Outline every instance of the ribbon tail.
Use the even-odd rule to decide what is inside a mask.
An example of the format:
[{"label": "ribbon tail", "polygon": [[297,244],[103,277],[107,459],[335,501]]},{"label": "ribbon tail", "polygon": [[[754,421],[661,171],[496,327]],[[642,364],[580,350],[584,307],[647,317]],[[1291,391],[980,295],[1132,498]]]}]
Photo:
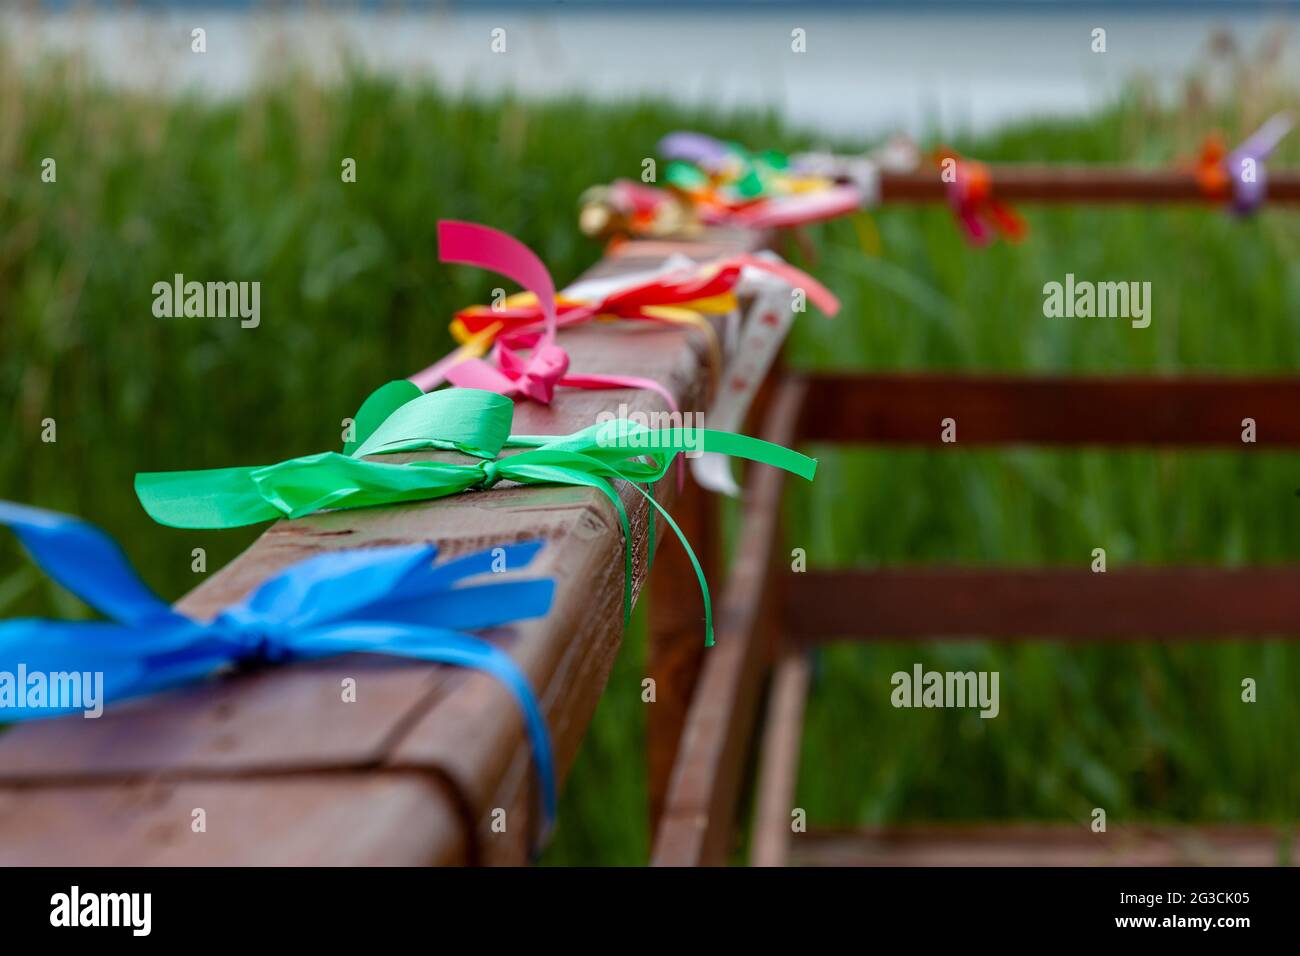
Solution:
[{"label": "ribbon tail", "polygon": [[705,429],[694,433],[697,441],[702,434],[705,450],[743,458],[776,467],[809,481],[814,479],[818,461],[777,444],[738,434]]},{"label": "ribbon tail", "polygon": [[252,476],[260,470],[255,467],[232,468],[179,472],[137,473],[133,482],[137,497],[146,513],[155,521],[166,526],[184,529],[240,527],[282,517],[285,513],[263,497]]},{"label": "ribbon tail", "polygon": [[448,381],[460,388],[471,388],[495,392],[502,395],[511,396],[519,392],[519,383],[507,376],[488,362],[480,359],[468,359],[448,369],[447,376]]},{"label": "ribbon tail", "polygon": [[[602,375],[580,375],[578,376],[567,376],[558,383],[563,386],[595,390],[615,388],[629,388],[650,390],[661,396],[673,414],[679,414],[679,407],[674,397],[665,386],[652,379],[634,376]],[[679,457],[675,455],[677,491],[680,495],[684,490],[685,471]]]},{"label": "ribbon tail", "polygon": [[807,273],[781,260],[774,260],[756,255],[744,255],[737,258],[740,264],[771,274],[793,288],[803,289],[811,301],[828,317],[836,316],[840,308],[839,300],[831,291]]},{"label": "ribbon tail", "polygon": [[988,244],[990,240],[989,229],[975,212],[969,209],[959,209],[956,214],[964,236],[967,238],[969,244],[976,247],[982,247]]},{"label": "ribbon tail", "polygon": [[142,653],[137,650],[135,627],[103,622],[20,619],[0,623],[0,671],[7,675],[0,690],[0,724],[46,718],[79,712],[91,717],[100,717],[107,703],[136,695],[148,682]]},{"label": "ribbon tail", "polygon": [[705,614],[705,647],[711,647],[715,644],[712,620],[711,601],[706,578],[702,567],[686,536],[668,512],[654,499],[653,495],[636,483],[632,483],[632,487],[645,497],[652,509],[658,512],[673,531],[682,545],[696,573],[703,601]]},{"label": "ribbon tail", "polygon": [[486,327],[468,338],[466,342],[442,359],[423,370],[410,376],[409,381],[416,385],[421,391],[428,392],[447,381],[449,371],[467,360],[483,357],[501,327],[500,322]]},{"label": "ribbon tail", "polygon": [[513,280],[535,295],[544,315],[545,325],[543,344],[550,345],[555,340],[557,320],[554,283],[549,271],[539,257],[523,243],[508,234],[474,223],[446,220],[438,222],[440,261],[472,265],[501,274]]},{"label": "ribbon tail", "polygon": [[1002,233],[1009,241],[1017,242],[1023,239],[1027,233],[1027,225],[1024,219],[1009,205],[999,202],[990,202],[989,207],[989,212]]},{"label": "ribbon tail", "polygon": [[125,625],[156,620],[185,621],[143,583],[115,542],[100,529],[77,518],[56,512],[0,501],[0,525],[9,527],[28,550],[36,564],[67,589],[104,614]]},{"label": "ribbon tail", "polygon": [[582,470],[572,464],[587,464],[594,469],[611,470],[605,463],[577,453],[540,448],[524,452],[516,456],[502,460],[500,470],[501,477],[524,482],[546,482],[591,487],[601,492],[613,504],[625,542],[624,555],[625,585],[623,599],[623,621],[625,628],[631,619],[633,576],[632,543],[629,516],[621,498],[610,482],[596,474]]}]

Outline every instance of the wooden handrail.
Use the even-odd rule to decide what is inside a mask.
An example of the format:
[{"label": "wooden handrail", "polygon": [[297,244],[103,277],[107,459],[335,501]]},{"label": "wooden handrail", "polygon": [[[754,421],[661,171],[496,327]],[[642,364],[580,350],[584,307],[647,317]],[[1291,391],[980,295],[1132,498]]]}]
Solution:
[{"label": "wooden handrail", "polygon": [[848,639],[865,640],[967,638],[1011,639],[1044,637],[1086,640],[1209,638],[1227,635],[1255,637],[1300,636],[1300,566],[1232,568],[1200,567],[1113,568],[1101,574],[1090,571],[1086,554],[1079,568],[888,567],[869,570],[816,570],[788,574],[784,624],[790,640],[809,643]]},{"label": "wooden handrail", "polygon": [[[364,656],[282,667],[211,682],[113,708],[99,720],[59,719],[18,727],[0,736],[0,864],[206,864],[525,863],[536,826],[534,779],[517,707],[495,680],[465,670]],[[604,687],[622,635],[623,539],[612,505],[593,489],[529,485],[398,506],[323,513],[271,526],[250,549],[177,604],[198,618],[213,615],[292,562],[332,549],[433,541],[447,557],[504,542],[541,537],[549,542],[529,572],[556,578],[556,603],[548,617],[489,634],[511,653],[534,687],[551,729],[559,778],[564,780]],[[640,323],[600,323],[564,332],[575,370],[649,376],[667,387],[683,411],[702,408],[710,379],[707,344],[699,331]],[[634,412],[666,412],[663,399],[649,390],[560,391],[551,407],[517,403],[515,432],[556,435],[581,429],[624,404]],[[754,249],[764,238],[753,233],[715,233],[696,243],[626,243],[587,276],[647,269],[674,252],[700,259]],[[631,517],[636,593],[645,582],[646,503],[627,485],[621,495]],[[671,475],[654,490],[658,501],[671,503],[677,484]],[[357,679],[356,703],[343,702],[339,688],[344,677]],[[179,542],[184,554],[205,540],[196,532]],[[192,829],[192,813],[204,809],[206,832]]]},{"label": "wooden handrail", "polygon": [[[1226,862],[1276,862],[1278,836],[1260,827],[1231,832],[1188,827],[1127,832],[1121,839],[1100,841],[1084,827],[895,828],[867,833],[795,834],[790,829],[810,644],[841,640],[924,640],[960,637],[1007,639],[1044,637],[1088,640],[1300,636],[1300,567],[1200,568],[1117,568],[1094,574],[1084,554],[1076,568],[915,567],[782,572],[781,662],[773,679],[763,740],[751,862],[757,865],[796,863],[1155,862],[1192,861],[1200,839]],[[1007,375],[804,373],[796,377],[806,388],[798,438],[804,441],[943,446],[944,418],[955,420],[958,441],[952,447],[1030,443],[1056,445],[1254,447],[1242,437],[1247,417],[1258,445],[1300,446],[1300,429],[1292,410],[1300,405],[1300,377],[1016,377]],[[697,800],[683,813],[686,849],[671,856],[663,840],[656,850],[657,862],[716,863],[722,860],[735,807]],[[742,713],[728,725],[693,712],[686,739],[711,737],[716,752],[727,735],[748,734]],[[678,769],[723,790],[702,757]]]},{"label": "wooden handrail", "polygon": [[[988,164],[993,198],[1014,202],[1052,204],[1079,203],[1129,203],[1134,204],[1185,203],[1223,204],[1223,199],[1208,196],[1193,171],[1149,170],[1119,167],[1030,164]],[[949,185],[940,179],[938,165],[904,172],[882,171],[880,179],[881,201],[885,203],[926,203],[947,201]],[[1269,170],[1265,204],[1300,202],[1300,172],[1289,170]]]},{"label": "wooden handrail", "polygon": [[[1076,376],[1056,377],[924,372],[920,373],[804,373],[808,388],[799,438],[808,441],[933,445],[958,449],[964,446],[1002,444],[1087,445],[1233,446],[1246,450],[1260,445],[1300,447],[1300,376],[1240,377],[1198,375],[1178,376]],[[954,419],[956,443],[943,444],[944,419]],[[1243,419],[1252,419],[1254,443],[1243,443]]]}]

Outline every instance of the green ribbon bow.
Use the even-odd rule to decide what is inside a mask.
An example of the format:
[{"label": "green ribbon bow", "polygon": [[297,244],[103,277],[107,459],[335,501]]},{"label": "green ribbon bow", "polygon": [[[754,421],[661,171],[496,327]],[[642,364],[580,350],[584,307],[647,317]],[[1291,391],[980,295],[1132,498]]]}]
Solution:
[{"label": "green ribbon bow", "polygon": [[[273,465],[178,472],[138,473],[134,490],[147,513],[158,523],[179,528],[232,528],[283,517],[299,518],[325,508],[352,508],[445,497],[470,490],[487,489],[504,480],[528,484],[559,484],[597,488],[614,505],[625,537],[624,622],[631,613],[632,553],[629,517],[611,479],[628,480],[677,534],[695,569],[704,598],[707,646],[713,643],[711,604],[703,571],[684,534],[646,488],[667,474],[676,453],[705,450],[765,463],[812,481],[817,461],[776,444],[724,431],[673,428],[653,430],[625,419],[611,419],[566,436],[510,436],[514,401],[492,392],[456,387],[425,394],[408,381],[389,383],[370,395],[354,417],[356,439],[345,444],[344,454],[329,452],[290,459]],[[366,456],[427,449],[452,450],[478,460],[470,462],[414,461],[392,465]],[[507,447],[526,449],[505,457],[497,457]]]}]

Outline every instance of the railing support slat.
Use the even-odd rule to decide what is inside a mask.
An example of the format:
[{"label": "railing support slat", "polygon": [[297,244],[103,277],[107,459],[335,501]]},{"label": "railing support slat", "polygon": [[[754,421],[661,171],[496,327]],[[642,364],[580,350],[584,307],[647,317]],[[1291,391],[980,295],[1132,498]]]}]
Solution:
[{"label": "railing support slat", "polygon": [[783,866],[787,863],[792,832],[792,815],[801,748],[804,714],[810,679],[811,664],[807,652],[797,650],[784,652],[775,669],[770,691],[761,747],[755,816],[750,860],[751,866]]},{"label": "railing support slat", "polygon": [[[933,445],[948,448],[1019,443],[1055,445],[1105,444],[1122,445],[1234,446],[1243,450],[1265,445],[1300,446],[1300,377],[1241,378],[1212,376],[1045,377],[966,374],[816,374],[806,374],[808,391],[800,437],[808,441]],[[956,420],[957,444],[941,445],[942,420],[950,417]],[[1255,420],[1256,444],[1242,444],[1244,418]]]},{"label": "railing support slat", "polygon": [[[703,670],[690,709],[651,860],[656,865],[721,865],[730,851],[735,810],[762,677],[770,657],[771,628],[779,610],[777,563],[784,472],[760,467],[748,471],[740,538],[724,594],[719,604],[716,646],[706,651]],[[802,384],[788,379],[777,386],[761,437],[788,446],[796,437],[803,395]]]},{"label": "railing support slat", "polygon": [[809,644],[838,640],[1049,637],[1083,640],[1170,638],[1263,637],[1300,634],[1300,566],[1236,568],[1192,567],[1146,567],[1094,573],[1085,567],[998,569],[964,567],[886,568],[871,570],[816,570],[788,575],[785,626],[792,638]]},{"label": "railing support slat", "polygon": [[[663,807],[692,695],[697,685],[705,650],[699,636],[704,613],[702,593],[688,586],[695,574],[686,552],[672,534],[664,535],[661,521],[660,545],[651,574],[647,658],[647,675],[655,681],[656,700],[647,713],[647,776],[650,834],[653,839]],[[690,480],[674,511],[674,519],[690,541],[708,581],[719,580],[719,533],[717,508],[715,496]]]}]

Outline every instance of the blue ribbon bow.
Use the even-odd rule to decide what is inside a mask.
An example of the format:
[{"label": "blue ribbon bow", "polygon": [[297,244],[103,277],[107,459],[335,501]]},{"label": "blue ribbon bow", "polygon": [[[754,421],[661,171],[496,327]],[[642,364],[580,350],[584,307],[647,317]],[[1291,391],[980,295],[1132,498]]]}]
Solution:
[{"label": "blue ribbon bow", "polygon": [[176,612],[145,586],[113,540],[97,527],[67,515],[0,501],[0,525],[9,526],[48,575],[112,620],[87,622],[23,619],[0,623],[0,723],[80,711],[83,706],[51,699],[27,707],[28,687],[17,687],[16,703],[6,704],[2,675],[103,673],[103,698],[114,701],[199,680],[224,667],[315,659],[356,652],[383,654],[476,668],[498,679],[513,694],[522,710],[542,795],[545,836],[555,818],[556,796],[551,740],[537,701],[525,677],[509,655],[488,642],[460,632],[546,615],[553,599],[554,580],[540,579],[463,584],[466,579],[492,571],[494,559],[511,569],[526,567],[544,544],[540,540],[505,546],[432,565],[438,549],[430,544],[332,552],[299,562],[265,582],[248,597],[204,624]]}]

